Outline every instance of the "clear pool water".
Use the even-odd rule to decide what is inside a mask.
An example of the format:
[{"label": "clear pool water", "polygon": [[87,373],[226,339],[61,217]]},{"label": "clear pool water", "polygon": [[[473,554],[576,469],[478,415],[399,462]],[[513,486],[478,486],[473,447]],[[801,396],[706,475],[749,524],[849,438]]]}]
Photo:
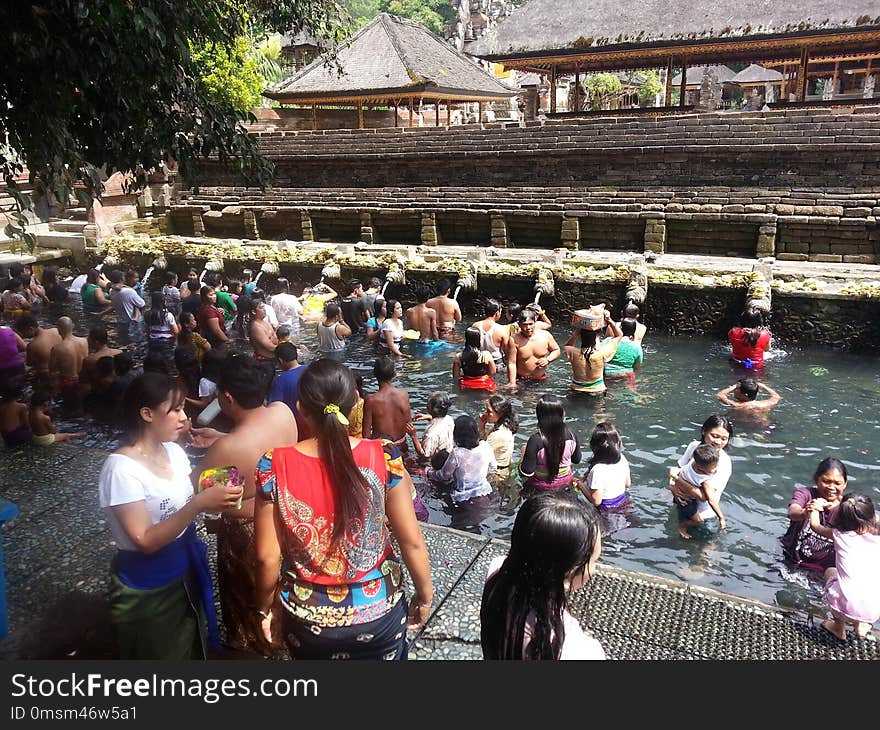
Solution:
[{"label": "clear pool water", "polygon": [[[784,567],[778,538],[787,528],[787,502],[796,484],[809,484],[817,462],[830,454],[843,460],[850,472],[849,489],[864,491],[880,502],[878,398],[880,387],[876,358],[834,353],[826,350],[789,348],[780,341],[762,376],[784,399],[764,423],[736,423],[730,450],[734,473],[721,501],[729,526],[686,542],[677,535],[675,514],[666,485],[667,471],[691,440],[698,438],[701,423],[712,413],[726,413],[714,393],[744,375],[728,365],[726,344],[702,338],[674,338],[648,333],[645,343],[645,364],[634,385],[612,380],[606,397],[598,399],[568,394],[570,370],[564,358],[554,363],[545,384],[522,386],[511,394],[520,422],[516,451],[535,429],[535,403],[548,391],[563,397],[570,427],[578,433],[587,458],[589,436],[595,423],[608,419],[620,430],[632,472],[632,510],[609,527],[614,531],[605,538],[602,560],[616,566],[704,586],[782,606],[821,609],[823,605],[820,582],[800,571],[791,572]],[[414,357],[401,363],[398,385],[408,391],[414,410],[424,411],[427,396],[436,389],[449,392],[453,402],[451,415],[466,413],[477,416],[484,407],[485,393],[460,391],[451,381],[452,350],[427,358]],[[457,512],[415,472],[414,478],[429,508],[431,523],[458,527],[502,538],[508,537],[519,501],[519,485],[514,478],[498,484],[498,509],[478,515]],[[364,341],[353,341],[343,360],[365,376],[367,391],[376,389],[370,373],[375,352]],[[112,445],[113,434],[91,429],[90,442],[105,447]],[[94,318],[69,305],[83,334]],[[314,350],[313,326],[305,326],[304,343]],[[553,332],[561,343],[569,332],[558,329]],[[114,338],[112,314],[106,321]]]}]

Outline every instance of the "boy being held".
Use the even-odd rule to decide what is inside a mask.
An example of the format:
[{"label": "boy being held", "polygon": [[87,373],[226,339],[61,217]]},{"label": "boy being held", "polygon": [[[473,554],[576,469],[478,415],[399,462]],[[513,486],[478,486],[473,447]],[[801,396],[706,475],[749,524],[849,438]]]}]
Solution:
[{"label": "boy being held", "polygon": [[676,466],[669,469],[671,483],[679,476],[699,489],[703,495],[703,499],[675,500],[679,516],[679,533],[684,540],[692,538],[687,528],[695,526],[703,522],[699,514],[700,502],[704,501],[708,503],[713,511],[718,517],[721,530],[726,528],[726,522],[716,498],[714,491],[706,482],[716,473],[720,454],[716,447],[704,443],[694,450],[691,461],[679,470]]}]

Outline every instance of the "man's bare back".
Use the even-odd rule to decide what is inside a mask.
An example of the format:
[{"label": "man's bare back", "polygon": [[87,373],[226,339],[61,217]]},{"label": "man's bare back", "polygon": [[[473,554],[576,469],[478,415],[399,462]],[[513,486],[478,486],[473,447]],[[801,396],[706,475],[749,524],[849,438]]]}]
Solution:
[{"label": "man's bare back", "polygon": [[382,383],[377,393],[365,397],[363,420],[363,438],[377,438],[381,435],[388,437],[401,445],[405,445],[406,429],[407,424],[411,422],[412,416],[409,398],[406,392],[393,386],[389,383]]},{"label": "man's bare back", "polygon": [[88,354],[88,346],[86,338],[70,334],[52,348],[50,356],[50,369],[53,374],[63,378],[71,378],[79,375],[84,361]]},{"label": "man's bare back", "polygon": [[27,346],[26,355],[27,364],[40,374],[47,374],[49,371],[51,351],[54,346],[61,343],[62,339],[57,329],[53,327],[45,329],[39,328],[36,335]]},{"label": "man's bare back", "polygon": [[98,360],[104,357],[114,357],[122,352],[122,350],[111,348],[105,345],[98,350],[89,354],[83,361],[80,373],[80,378],[88,384],[93,387],[97,386],[97,380],[95,372]]},{"label": "man's bare back", "polygon": [[435,311],[437,316],[437,326],[446,329],[454,328],[456,322],[463,320],[460,308],[457,301],[444,294],[430,298],[425,305]]},{"label": "man's bare back", "polygon": [[262,455],[267,451],[296,443],[298,437],[295,419],[289,407],[282,402],[277,402],[247,412],[241,421],[236,423],[232,431],[215,442],[206,451],[201,470],[225,466],[235,466],[244,477],[245,481],[242,509],[229,512],[229,516],[244,518],[253,518],[255,490],[254,475],[257,463]]},{"label": "man's bare back", "polygon": [[408,327],[419,330],[421,340],[434,340],[438,339],[437,324],[437,313],[425,304],[421,303],[407,310],[406,315],[406,322]]}]

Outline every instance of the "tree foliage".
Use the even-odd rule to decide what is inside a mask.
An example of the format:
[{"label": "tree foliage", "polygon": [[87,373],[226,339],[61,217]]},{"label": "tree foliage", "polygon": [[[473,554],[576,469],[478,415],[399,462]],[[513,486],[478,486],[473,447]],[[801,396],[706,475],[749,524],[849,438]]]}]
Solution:
[{"label": "tree foliage", "polygon": [[596,74],[587,75],[584,80],[584,84],[589,93],[590,104],[593,109],[600,109],[608,100],[617,95],[622,91],[622,85],[620,79],[612,73],[600,73]]},{"label": "tree foliage", "polygon": [[[271,165],[258,154],[255,140],[248,137],[241,123],[248,119],[239,93],[224,95],[201,75],[200,49],[225,49],[229,63],[251,28],[282,32],[303,30],[336,44],[347,36],[347,16],[337,0],[137,0],[36,0],[6,4],[0,37],[0,139],[7,143],[0,151],[0,172],[21,209],[30,206],[14,179],[25,167],[37,189],[49,190],[62,202],[68,201],[75,184],[86,199],[100,194],[102,176],[118,171],[134,171],[141,182],[145,170],[155,169],[170,155],[178,162],[180,173],[188,183],[196,183],[203,162],[210,157],[223,162],[237,162],[241,174],[252,183],[265,185],[271,174]],[[22,225],[10,232],[22,234]]]},{"label": "tree foliage", "polygon": [[244,115],[260,103],[261,95],[267,81],[262,74],[256,48],[248,37],[239,36],[232,45],[227,45],[211,42],[199,48],[194,48],[192,52],[193,59],[199,69],[199,79],[205,88],[205,92],[220,102],[229,106],[238,113]]},{"label": "tree foliage", "polygon": [[652,102],[656,96],[664,91],[663,85],[660,81],[659,75],[656,71],[650,70],[643,73],[645,80],[639,89],[638,93],[640,101],[645,102]]},{"label": "tree foliage", "polygon": [[443,35],[446,23],[455,17],[451,4],[448,0],[347,0],[346,6],[356,26],[361,27],[379,14],[384,12],[418,21],[438,35]]}]

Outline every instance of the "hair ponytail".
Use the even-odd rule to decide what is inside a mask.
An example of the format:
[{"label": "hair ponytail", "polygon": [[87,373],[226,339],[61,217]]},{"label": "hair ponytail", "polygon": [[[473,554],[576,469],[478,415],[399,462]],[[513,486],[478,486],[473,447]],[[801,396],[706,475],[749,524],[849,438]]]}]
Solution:
[{"label": "hair ponytail", "polygon": [[547,473],[547,480],[552,482],[558,475],[565,446],[567,431],[564,420],[564,409],[562,403],[557,397],[548,395],[541,398],[537,404],[536,411],[539,431],[542,437]]},{"label": "hair ponytail", "polygon": [[335,510],[331,542],[334,546],[345,536],[346,530],[353,521],[362,517],[368,501],[370,487],[354,460],[349,440],[348,425],[342,421],[355,405],[357,390],[355,380],[350,370],[342,364],[330,359],[320,359],[309,366],[302,375],[299,387],[299,400],[303,412],[313,427],[318,444],[319,457],[327,469],[334,498]]}]

